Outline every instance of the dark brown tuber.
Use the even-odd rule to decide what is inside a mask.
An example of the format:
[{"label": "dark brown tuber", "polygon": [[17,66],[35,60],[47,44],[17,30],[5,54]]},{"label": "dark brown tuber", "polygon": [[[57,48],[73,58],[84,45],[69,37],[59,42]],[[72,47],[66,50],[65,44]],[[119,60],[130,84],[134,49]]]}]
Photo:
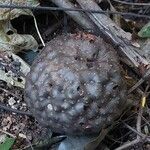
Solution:
[{"label": "dark brown tuber", "polygon": [[31,70],[26,79],[25,95],[25,99],[30,109],[30,110],[38,121],[45,126],[50,127],[55,132],[69,134],[76,134],[80,135],[85,134],[91,134],[98,133],[102,127],[111,124],[114,119],[120,114],[123,105],[125,104],[126,100],[125,96],[126,92],[122,78],[116,53],[114,49],[100,38],[93,35],[87,34],[71,35],[59,36],[49,42],[38,57],[34,62],[31,68]]}]

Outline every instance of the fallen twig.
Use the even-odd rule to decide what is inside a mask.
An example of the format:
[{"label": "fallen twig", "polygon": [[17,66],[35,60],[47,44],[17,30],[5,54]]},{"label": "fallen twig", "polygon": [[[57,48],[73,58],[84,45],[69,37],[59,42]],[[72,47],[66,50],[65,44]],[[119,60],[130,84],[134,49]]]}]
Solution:
[{"label": "fallen twig", "polygon": [[129,147],[134,145],[140,142],[140,139],[136,139],[130,142],[125,143],[125,144],[115,149],[116,150],[122,150]]},{"label": "fallen twig", "polygon": [[3,109],[10,112],[16,113],[22,115],[32,116],[32,115],[30,112],[26,112],[18,110],[5,106],[5,105],[0,103],[0,109]]},{"label": "fallen twig", "polygon": [[[130,130],[137,134],[137,135],[136,139],[130,142],[128,142],[117,148],[114,150],[122,150],[124,149],[132,146],[139,143],[139,142],[143,142],[141,141],[145,140],[145,142],[150,142],[150,137],[142,133],[141,128],[141,124],[142,118],[143,108],[145,107],[145,103],[143,103],[143,100],[146,99],[146,92],[148,91],[145,91],[144,95],[142,97],[141,103],[138,115],[137,117],[136,130],[129,126],[130,125],[125,124]],[[146,89],[148,90],[147,87]]]},{"label": "fallen twig", "polygon": [[[66,13],[70,16],[84,28],[87,29],[94,29],[94,25],[88,18],[88,17],[83,14],[83,13],[75,11],[77,12],[75,12],[67,11]],[[64,8],[75,8],[75,6],[68,0],[52,0],[52,2],[56,4],[58,6]]]},{"label": "fallen twig", "polygon": [[14,138],[15,140],[16,136],[8,132],[1,129],[0,128],[0,132],[4,133],[4,134],[8,135],[13,138]]},{"label": "fallen twig", "polygon": [[4,91],[4,92],[9,94],[18,99],[20,100],[22,99],[18,96],[15,96],[17,95],[13,93],[1,87],[0,86],[0,90]]},{"label": "fallen twig", "polygon": [[144,75],[134,86],[129,89],[128,94],[129,94],[139,87],[143,82],[148,80],[150,76],[150,69],[148,69]]},{"label": "fallen twig", "polygon": [[150,6],[150,3],[137,3],[133,2],[135,3],[129,2],[118,0],[111,0],[122,4],[129,5],[142,6]]},{"label": "fallen twig", "polygon": [[[150,63],[135,51],[135,47],[131,45],[130,39],[128,39],[129,35],[119,27],[109,18],[106,15],[102,14],[87,13],[87,14],[91,19],[98,27],[100,31],[105,37],[106,38],[111,41],[111,42],[114,46],[115,47],[119,49],[122,56],[126,56],[130,61],[133,66],[134,64],[134,67],[138,67],[142,64],[146,65],[145,66],[149,64]],[[81,6],[82,8],[87,9],[101,10],[99,6],[92,0],[88,0],[84,1],[80,0],[76,0]]]},{"label": "fallen twig", "polygon": [[[124,123],[127,128],[131,130],[131,131],[135,133],[139,136],[141,136],[139,137],[145,139],[147,136],[138,131],[130,126],[128,124]],[[141,127],[140,125],[139,127]]]},{"label": "fallen twig", "polygon": [[139,14],[127,12],[120,12],[112,11],[106,10],[108,11],[100,10],[87,9],[73,8],[68,8],[52,7],[47,7],[41,6],[43,7],[39,6],[37,7],[33,6],[29,6],[15,5],[8,5],[0,4],[0,8],[5,8],[20,9],[28,9],[36,11],[34,10],[39,10],[54,11],[61,11],[68,12],[66,11],[75,12],[85,12],[94,13],[109,14],[116,14],[124,16],[132,16],[140,18],[145,18],[150,19],[150,16],[146,15]]}]

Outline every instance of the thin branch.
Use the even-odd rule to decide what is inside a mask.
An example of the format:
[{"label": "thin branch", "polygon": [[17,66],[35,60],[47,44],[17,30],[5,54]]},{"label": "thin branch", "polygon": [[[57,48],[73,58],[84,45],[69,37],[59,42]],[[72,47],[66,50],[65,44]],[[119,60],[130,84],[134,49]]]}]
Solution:
[{"label": "thin branch", "polygon": [[13,5],[6,5],[0,4],[0,8],[6,8],[21,9],[27,9],[36,10],[40,10],[55,11],[72,11],[85,12],[94,13],[109,14],[116,14],[124,16],[133,16],[141,18],[146,18],[150,19],[150,16],[146,15],[144,15],[133,13],[128,13],[120,12],[110,11],[98,10],[88,9],[72,8],[68,8],[52,7],[47,7],[41,6],[43,7],[39,6],[35,7],[33,6],[29,6]]},{"label": "thin branch", "polygon": [[124,123],[126,127],[135,133],[139,136],[143,138],[143,139],[146,138],[146,135],[143,134],[130,126],[128,124]]},{"label": "thin branch", "polygon": [[32,116],[32,115],[30,112],[26,112],[14,109],[6,106],[0,103],[0,109],[1,109],[11,112],[16,113],[22,115]]},{"label": "thin branch", "polygon": [[150,6],[150,3],[135,3],[123,1],[117,0],[113,0],[111,1],[115,1],[115,2],[127,5],[131,5],[140,6]]},{"label": "thin branch", "polygon": [[[76,12],[69,11],[65,11],[65,13],[66,13],[74,20],[85,29],[90,29],[94,30],[95,28],[95,27],[94,23],[90,21],[90,20],[83,12],[75,11]],[[69,9],[76,9],[74,4],[72,3],[68,0],[51,0],[52,2],[58,6],[58,7],[64,9],[62,8]]]},{"label": "thin branch", "polygon": [[138,139],[136,139],[130,142],[128,142],[117,148],[114,150],[122,150],[126,148],[130,147],[140,142],[140,140]]},{"label": "thin branch", "polygon": [[142,121],[141,117],[143,112],[143,109],[140,109],[137,117],[137,122],[136,127],[137,131],[141,133],[141,119]]},{"label": "thin branch", "polygon": [[4,133],[4,134],[8,135],[13,138],[14,138],[15,140],[16,136],[8,132],[1,129],[0,128],[0,132]]},{"label": "thin branch", "polygon": [[144,81],[144,79],[142,77],[138,82],[133,85],[128,91],[128,94],[132,93],[132,92],[138,88]]},{"label": "thin branch", "polygon": [[141,116],[142,118],[148,126],[150,126],[150,122],[148,122],[144,116]]},{"label": "thin branch", "polygon": [[[146,140],[147,143],[147,141],[150,142],[150,137],[146,135],[141,132],[141,125],[143,110],[143,106],[141,103],[140,107],[137,119],[136,128],[136,130],[128,125],[124,123],[126,126],[127,127],[132,131],[137,134],[137,135],[136,139],[130,142],[124,144],[116,149],[114,150],[122,150],[126,148],[130,147],[144,140]],[[149,87],[150,86],[147,86],[143,95],[142,96],[141,102],[142,100],[143,102],[143,98],[147,97],[146,96],[147,91]]]},{"label": "thin branch", "polygon": [[[132,133],[131,129],[130,131],[125,134],[121,137],[117,138],[116,141],[121,142],[120,140],[125,137],[126,137]],[[145,123],[140,126],[143,127],[148,123]],[[115,143],[115,142],[111,145],[112,147]],[[110,139],[113,140],[114,142],[114,139]],[[148,140],[149,140],[149,139],[148,138]]]},{"label": "thin branch", "polygon": [[134,86],[129,89],[128,94],[129,94],[139,87],[143,82],[149,79],[150,75],[150,67],[143,76]]},{"label": "thin branch", "polygon": [[20,100],[23,99],[19,97],[13,93],[1,87],[0,86],[0,90],[4,91],[4,92],[9,94],[18,99]]}]

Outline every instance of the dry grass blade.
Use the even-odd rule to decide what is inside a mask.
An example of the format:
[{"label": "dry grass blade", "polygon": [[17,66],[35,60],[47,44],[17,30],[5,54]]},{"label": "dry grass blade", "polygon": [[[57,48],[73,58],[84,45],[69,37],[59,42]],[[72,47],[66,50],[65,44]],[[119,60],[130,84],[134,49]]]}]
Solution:
[{"label": "dry grass blade", "polygon": [[142,120],[143,108],[146,106],[144,105],[143,104],[143,100],[147,98],[145,96],[148,89],[147,87],[145,93],[142,97],[141,102],[141,103],[139,111],[137,118],[136,126],[136,130],[129,126],[130,125],[125,124],[127,128],[128,128],[132,131],[137,134],[137,136],[135,140],[128,142],[117,148],[114,150],[122,150],[130,147],[136,144],[137,144],[142,141],[146,142],[150,142],[150,137],[142,133],[141,128],[141,124]]}]

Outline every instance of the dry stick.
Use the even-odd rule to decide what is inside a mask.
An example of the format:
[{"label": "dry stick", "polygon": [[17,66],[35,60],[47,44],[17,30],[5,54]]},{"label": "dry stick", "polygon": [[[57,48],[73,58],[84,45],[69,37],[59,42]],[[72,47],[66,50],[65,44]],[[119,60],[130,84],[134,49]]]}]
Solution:
[{"label": "dry stick", "polygon": [[137,120],[136,127],[137,131],[141,133],[141,119],[142,121],[141,117],[143,112],[143,109],[140,108],[137,118]]},{"label": "dry stick", "polygon": [[[138,67],[142,64],[147,65],[150,63],[135,51],[135,47],[132,46],[130,40],[126,38],[130,35],[128,34],[114,23],[110,18],[103,14],[89,13],[86,14],[91,18],[91,19],[99,28],[99,29],[111,42],[114,45],[119,48],[121,55],[125,55],[130,61],[133,66],[134,64],[134,67]],[[87,9],[101,10],[101,8],[92,0],[85,0],[87,1],[80,0],[76,0],[80,5],[82,8]]]},{"label": "dry stick", "polygon": [[138,137],[139,135],[139,138],[143,138],[143,139],[147,137],[146,135],[140,132],[132,127],[125,123],[124,123],[126,127],[132,131],[133,132],[137,134]]},{"label": "dry stick", "polygon": [[148,122],[144,116],[141,116],[142,118],[149,127],[150,127],[150,122]]},{"label": "dry stick", "polygon": [[5,8],[20,9],[24,9],[37,10],[35,11],[39,10],[52,11],[62,11],[66,12],[64,11],[83,12],[97,13],[108,14],[116,14],[125,16],[129,16],[141,18],[145,18],[150,19],[150,16],[148,15],[137,14],[135,13],[126,12],[110,11],[106,10],[108,11],[101,10],[97,11],[97,10],[86,9],[76,8],[71,8],[57,7],[53,7],[37,6],[39,7],[31,6],[26,6],[18,5],[14,5],[0,4],[0,8]]},{"label": "dry stick", "polygon": [[[90,29],[94,30],[95,29],[94,25],[86,15],[80,12],[76,11],[77,12],[73,11],[66,11],[67,14],[80,25],[85,29]],[[64,8],[75,8],[74,5],[75,4],[73,4],[68,0],[50,0],[58,6]]]},{"label": "dry stick", "polygon": [[[23,115],[32,116],[30,112],[26,112],[14,109],[7,106],[6,106],[0,102],[0,109],[3,109],[7,111],[17,113],[21,115]],[[13,93],[5,89],[0,87],[0,90],[2,90],[7,93],[15,97],[16,98],[21,100],[21,98],[17,96]]]},{"label": "dry stick", "polygon": [[139,87],[145,80],[142,78],[134,85],[132,85],[134,86],[129,89],[128,94],[129,94]]},{"label": "dry stick", "polygon": [[[121,137],[117,139],[116,140],[120,142],[120,143],[122,142],[118,140],[120,140],[125,137],[132,133],[131,129],[129,132],[125,134]],[[141,125],[141,127],[143,127],[148,123],[143,123],[145,124]],[[113,146],[115,144],[110,145]],[[112,138],[111,140],[113,140]]]},{"label": "dry stick", "polygon": [[[124,144],[116,149],[114,150],[122,150],[126,148],[130,147],[142,141],[142,140],[146,140],[146,141],[150,142],[150,137],[149,137],[141,132],[141,127],[142,115],[143,111],[143,107],[141,104],[137,119],[136,128],[136,130],[135,130],[131,127],[127,125],[128,129],[129,128],[137,134],[137,135],[136,139],[130,142],[128,142]],[[143,96],[144,97],[146,94],[143,95]]]},{"label": "dry stick", "polygon": [[22,98],[11,92],[6,89],[5,89],[1,87],[0,86],[0,90],[4,91],[5,93],[9,94],[18,99],[21,100]]},{"label": "dry stick", "polygon": [[138,143],[139,143],[140,140],[138,139],[136,139],[130,142],[128,142],[121,146],[115,149],[116,150],[122,150],[134,145]]},{"label": "dry stick", "polygon": [[30,112],[26,112],[24,111],[18,110],[8,107],[1,103],[0,104],[0,109],[2,109],[12,113],[12,112],[15,113],[22,115],[24,115],[31,116],[32,118],[32,114]]},{"label": "dry stick", "polygon": [[150,6],[150,3],[135,3],[129,2],[118,0],[111,0],[122,4],[129,5],[142,6]]},{"label": "dry stick", "polygon": [[0,132],[4,133],[4,134],[8,135],[13,138],[16,139],[16,136],[8,132],[1,129],[0,128]]},{"label": "dry stick", "polygon": [[150,69],[148,69],[144,75],[134,86],[129,89],[128,94],[129,94],[136,89],[145,81],[149,79],[150,73]]}]

